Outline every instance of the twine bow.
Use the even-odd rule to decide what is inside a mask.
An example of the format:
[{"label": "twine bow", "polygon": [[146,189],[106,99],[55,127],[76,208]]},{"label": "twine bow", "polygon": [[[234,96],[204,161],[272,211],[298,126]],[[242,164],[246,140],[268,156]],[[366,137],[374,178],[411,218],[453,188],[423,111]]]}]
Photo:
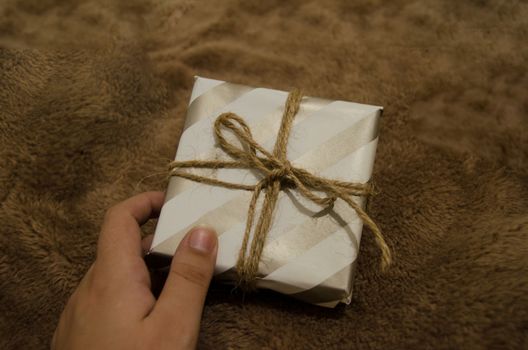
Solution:
[{"label": "twine bow", "polygon": [[[250,129],[243,119],[234,113],[224,113],[217,117],[214,126],[215,135],[220,148],[233,158],[233,161],[205,160],[174,161],[170,163],[170,175],[184,178],[197,182],[233,189],[252,191],[253,193],[249,206],[243,240],[236,266],[240,286],[251,287],[257,276],[259,263],[264,246],[266,237],[272,222],[272,216],[281,188],[290,187],[296,188],[300,194],[317,204],[324,207],[331,206],[339,198],[348,204],[371,230],[381,251],[381,265],[384,270],[391,262],[391,253],[378,227],[362,208],[353,200],[351,196],[365,196],[374,193],[370,182],[366,184],[347,182],[319,177],[303,169],[295,167],[287,160],[286,151],[293,120],[298,112],[302,95],[299,90],[293,90],[288,96],[276,142],[272,154],[266,150],[254,140]],[[236,184],[181,171],[180,168],[235,168],[256,169],[262,173],[262,179],[253,185]],[[254,223],[256,205],[261,192],[265,191],[260,215],[254,229],[254,235],[248,252],[248,248],[250,233]],[[234,145],[223,136],[223,129],[228,129],[236,136],[242,145],[242,149]],[[317,190],[323,192],[325,196],[319,196],[313,192]]]}]

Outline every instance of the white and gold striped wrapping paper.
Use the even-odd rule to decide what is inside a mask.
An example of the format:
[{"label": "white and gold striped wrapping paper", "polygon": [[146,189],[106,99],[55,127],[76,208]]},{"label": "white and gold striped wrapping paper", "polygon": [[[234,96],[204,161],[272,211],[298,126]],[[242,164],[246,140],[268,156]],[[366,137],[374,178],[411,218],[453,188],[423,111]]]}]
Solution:
[{"label": "white and gold striped wrapping paper", "polygon": [[[323,209],[297,194],[295,190],[287,189],[281,191],[259,267],[258,288],[268,288],[317,305],[333,307],[340,302],[350,303],[353,275],[363,225],[354,210],[338,200],[332,209]],[[378,123],[383,107],[308,97],[304,97],[294,123],[288,145],[288,158],[294,166],[303,168],[320,176],[347,181],[366,183],[371,177],[378,137]],[[235,266],[243,236],[248,206],[252,193],[198,183],[174,176],[170,181],[165,202],[160,215],[150,252],[172,256],[180,241],[189,229],[198,224],[210,225],[217,230],[219,238],[218,258],[215,273],[217,279],[234,281],[236,277]],[[228,159],[227,155],[215,146],[213,127],[215,118],[223,112],[234,112],[246,120],[256,141],[270,151],[273,147],[287,96],[286,92],[263,88],[254,88],[196,76],[185,123],[175,160],[209,159]],[[254,184],[261,178],[259,173],[243,169],[219,169],[215,170],[191,170],[201,174],[236,183]],[[364,198],[354,198],[364,208]]]}]

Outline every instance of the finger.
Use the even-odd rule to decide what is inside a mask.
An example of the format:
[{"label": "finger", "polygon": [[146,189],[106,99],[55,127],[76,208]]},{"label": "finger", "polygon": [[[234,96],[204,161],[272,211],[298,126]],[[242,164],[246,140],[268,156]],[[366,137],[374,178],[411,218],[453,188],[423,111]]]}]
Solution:
[{"label": "finger", "polygon": [[164,194],[161,192],[144,192],[128,199],[114,206],[107,211],[101,230],[98,245],[98,259],[114,262],[119,261],[131,257],[141,257],[142,253],[141,244],[141,234],[139,225],[145,222],[150,218],[158,216],[164,201]]},{"label": "finger", "polygon": [[[208,287],[214,271],[217,252],[217,235],[211,228],[199,227],[190,231],[180,244],[172,260],[170,271],[160,296],[150,317],[161,321],[160,323],[171,327],[172,332],[167,333],[175,335],[175,341],[182,341],[181,337],[190,342],[188,345],[192,345],[196,340],[199,328],[201,315]],[[179,326],[174,328],[175,323]]]},{"label": "finger", "polygon": [[141,243],[142,251],[143,255],[145,255],[150,249],[153,239],[153,234],[149,234],[142,239]]}]

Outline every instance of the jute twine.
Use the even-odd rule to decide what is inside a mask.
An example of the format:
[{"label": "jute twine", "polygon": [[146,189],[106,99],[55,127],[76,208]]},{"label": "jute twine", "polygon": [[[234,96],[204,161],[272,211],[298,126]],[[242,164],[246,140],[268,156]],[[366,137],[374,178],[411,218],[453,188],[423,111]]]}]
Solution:
[{"label": "jute twine", "polygon": [[[174,161],[170,163],[170,176],[176,176],[197,182],[231,189],[253,191],[248,210],[244,235],[236,266],[239,286],[252,289],[258,273],[258,266],[271,223],[274,210],[280,189],[288,187],[294,188],[306,198],[323,207],[332,206],[338,198],[347,203],[370,229],[381,252],[381,266],[383,270],[391,264],[391,253],[379,228],[363,209],[351,198],[355,196],[368,196],[374,192],[371,183],[353,183],[319,177],[301,168],[294,167],[287,159],[286,150],[292,123],[299,109],[302,96],[300,90],[293,90],[288,96],[273,153],[267,151],[253,139],[250,128],[240,116],[230,112],[219,115],[215,121],[214,130],[219,147],[234,159],[233,161],[207,160]],[[257,169],[263,174],[262,179],[253,185],[247,185],[227,182],[186,172],[179,170],[185,168],[208,168],[212,169],[223,168]],[[259,216],[255,226],[253,238],[250,243],[250,233],[254,225],[257,201],[263,190],[265,193]],[[230,130],[242,144],[242,148],[233,145],[222,135],[225,129]],[[322,197],[315,194],[316,190],[325,193]]]}]

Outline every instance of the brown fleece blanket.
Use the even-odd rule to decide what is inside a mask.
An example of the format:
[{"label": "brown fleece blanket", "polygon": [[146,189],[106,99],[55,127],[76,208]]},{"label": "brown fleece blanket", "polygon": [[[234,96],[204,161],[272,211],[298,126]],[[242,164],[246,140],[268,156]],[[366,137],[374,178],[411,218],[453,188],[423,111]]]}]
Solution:
[{"label": "brown fleece blanket", "polygon": [[[380,349],[409,348],[526,348],[528,344],[528,91],[527,3],[466,1],[195,1],[120,0],[116,1],[5,0],[0,6],[0,149],[0,349],[46,349],[64,303],[93,259],[99,226],[106,208],[139,191],[164,188],[164,183],[154,177],[137,184],[146,176],[163,170],[175,153],[194,74],[240,83],[284,89],[301,86],[308,95],[385,105],[374,177],[381,193],[373,199],[370,212],[380,225],[394,253],[395,263],[386,274],[378,270],[379,253],[371,235],[364,231],[352,305],[329,310],[303,304],[270,292],[260,292],[244,299],[215,284],[210,291],[203,317],[200,347],[213,349],[236,348],[376,348]],[[144,228],[147,233],[154,231],[152,223]]]}]

